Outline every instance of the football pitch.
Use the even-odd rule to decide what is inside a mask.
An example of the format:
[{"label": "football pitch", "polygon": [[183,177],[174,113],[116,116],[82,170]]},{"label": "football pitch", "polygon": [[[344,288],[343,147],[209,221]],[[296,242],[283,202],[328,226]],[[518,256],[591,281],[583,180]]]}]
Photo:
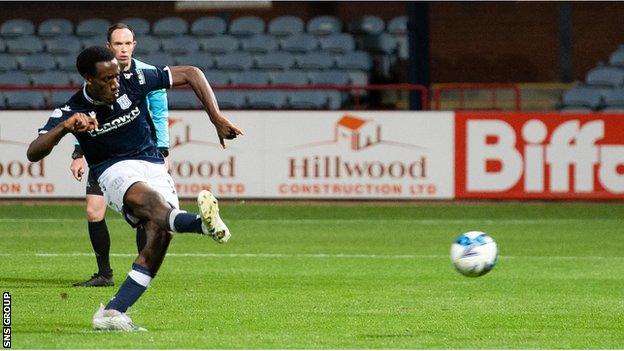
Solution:
[{"label": "football pitch", "polygon": [[[115,274],[116,287],[98,288],[73,288],[70,284],[87,278],[97,269],[87,234],[83,205],[0,205],[0,287],[12,295],[12,347],[34,349],[70,348],[75,349],[118,348],[147,349],[422,349],[624,349],[624,205],[620,203],[503,203],[360,204],[248,203],[222,203],[221,214],[233,233],[230,242],[221,246],[207,237],[176,233],[162,268],[142,298],[128,312],[136,324],[149,330],[137,333],[91,331],[91,318],[100,302],[106,303],[124,279],[137,253],[133,231],[120,216],[109,210],[107,221],[111,232],[111,261]],[[466,278],[455,272],[448,257],[450,244],[457,235],[468,230],[484,230],[497,240],[500,255],[495,269],[481,278]],[[183,207],[194,211],[192,202]]]}]

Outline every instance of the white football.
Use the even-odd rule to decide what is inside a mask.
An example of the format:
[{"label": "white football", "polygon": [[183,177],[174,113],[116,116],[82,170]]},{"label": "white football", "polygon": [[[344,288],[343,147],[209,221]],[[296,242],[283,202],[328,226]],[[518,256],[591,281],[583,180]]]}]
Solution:
[{"label": "white football", "polygon": [[497,245],[493,238],[487,234],[479,231],[471,231],[462,234],[456,238],[451,247],[450,255],[451,260],[457,271],[466,276],[471,277],[476,277],[481,276],[493,269],[496,263],[498,254]]}]

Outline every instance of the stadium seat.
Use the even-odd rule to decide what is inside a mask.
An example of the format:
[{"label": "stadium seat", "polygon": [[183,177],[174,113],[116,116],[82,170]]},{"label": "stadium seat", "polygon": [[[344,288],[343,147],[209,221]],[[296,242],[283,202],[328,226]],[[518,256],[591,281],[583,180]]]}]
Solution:
[{"label": "stadium seat", "polygon": [[170,37],[182,35],[188,33],[188,24],[186,20],[182,18],[178,17],[167,17],[157,20],[154,24],[152,30],[152,35],[160,37]]},{"label": "stadium seat", "polygon": [[383,20],[377,16],[370,15],[366,15],[359,18],[353,20],[350,24],[350,32],[357,34],[362,34],[377,35],[382,33],[385,28],[385,24]]},{"label": "stadium seat", "polygon": [[40,37],[48,37],[65,36],[72,35],[74,27],[72,22],[67,19],[61,18],[54,18],[45,20],[39,24],[37,32]]},{"label": "stadium seat", "polygon": [[253,59],[252,55],[246,52],[234,52],[226,54],[215,56],[216,67],[220,69],[229,70],[247,70],[251,68],[253,64]]},{"label": "stadium seat", "polygon": [[193,22],[190,30],[192,35],[199,36],[212,36],[224,34],[226,31],[227,25],[225,20],[219,17],[211,16],[206,16],[198,19]]},{"label": "stadium seat", "polygon": [[239,40],[233,36],[227,35],[220,35],[214,37],[204,38],[200,39],[200,46],[202,50],[210,53],[217,54],[223,54],[235,51],[239,48]]},{"label": "stadium seat", "polygon": [[163,38],[162,41],[162,47],[163,51],[171,54],[176,55],[191,53],[199,51],[199,43],[196,38],[191,36],[183,35],[183,36]]},{"label": "stadium seat", "polygon": [[296,34],[286,38],[282,40],[281,44],[282,50],[295,53],[304,53],[316,50],[319,45],[318,40],[314,37],[306,33],[301,34]]},{"label": "stadium seat", "polygon": [[135,40],[140,41],[142,40],[144,35],[148,34],[150,30],[150,22],[143,18],[133,17],[129,17],[131,18],[126,18],[119,20],[119,22],[128,25],[132,29],[137,37]]},{"label": "stadium seat", "polygon": [[181,56],[176,56],[175,59],[177,65],[189,65],[197,67],[201,69],[202,71],[213,68],[215,64],[214,57],[210,54],[203,52],[194,52],[189,54]]},{"label": "stadium seat", "polygon": [[42,109],[46,107],[45,97],[43,92],[39,91],[16,91],[10,90],[8,91],[4,91],[4,96],[5,94],[7,104],[7,108],[12,109]]},{"label": "stadium seat", "polygon": [[406,35],[407,33],[407,16],[399,16],[392,19],[388,22],[387,28],[387,32],[394,35]]},{"label": "stadium seat", "polygon": [[229,74],[225,72],[217,70],[205,70],[204,73],[210,85],[221,86],[230,85],[230,83],[231,79]]},{"label": "stadium seat", "polygon": [[[99,18],[92,18],[79,22],[76,28],[76,35],[82,37],[93,37],[97,36],[106,38],[107,29],[112,25],[108,20]],[[103,41],[103,43],[98,45],[103,45],[107,41]]]},{"label": "stadium seat", "polygon": [[291,91],[287,93],[288,99],[288,104],[291,108],[300,109],[319,109],[326,108],[328,103],[327,94],[322,91],[314,90],[300,90],[298,91]]},{"label": "stadium seat", "polygon": [[72,84],[70,77],[67,73],[56,71],[46,71],[48,72],[35,73],[31,74],[31,78],[34,85],[40,85],[63,86],[68,86]]},{"label": "stadium seat", "polygon": [[160,40],[149,35],[145,35],[140,38],[137,38],[137,43],[134,53],[137,55],[146,55],[160,50],[161,44]]},{"label": "stadium seat", "polygon": [[25,72],[19,71],[8,71],[0,74],[0,84],[15,85],[30,85],[31,81],[30,77]]},{"label": "stadium seat", "polygon": [[620,106],[620,107],[624,106],[624,88],[621,88],[617,89],[611,89],[605,92],[604,97],[604,101],[606,106]]},{"label": "stadium seat", "polygon": [[592,69],[587,73],[586,78],[586,83],[590,85],[594,85],[614,87],[618,87],[624,85],[624,68],[612,66],[606,66],[602,65]]},{"label": "stadium seat", "polygon": [[253,53],[264,53],[274,51],[278,49],[278,41],[273,37],[269,35],[263,34],[259,34],[241,39],[241,46],[242,50]]},{"label": "stadium seat", "polygon": [[276,91],[268,90],[266,91],[250,91],[246,93],[249,108],[256,109],[277,109],[285,107],[287,104],[287,94],[282,91]]},{"label": "stadium seat", "polygon": [[270,76],[272,84],[279,85],[305,85],[309,84],[309,79],[307,74],[301,71],[285,71],[281,72],[271,72]]},{"label": "stadium seat", "polygon": [[17,58],[20,65],[20,70],[27,72],[43,72],[43,71],[55,69],[57,64],[54,58],[51,54],[47,53],[40,53],[31,55]]},{"label": "stadium seat", "polygon": [[63,55],[61,56],[55,56],[55,58],[59,70],[69,72],[77,72],[76,63],[76,56],[74,55]]},{"label": "stadium seat", "polygon": [[7,38],[13,38],[23,36],[29,36],[35,34],[35,27],[32,21],[25,19],[12,19],[3,23],[0,27],[0,36]]},{"label": "stadium seat", "polygon": [[254,70],[248,70],[250,71],[245,71],[238,73],[232,74],[232,85],[259,85],[263,86],[269,84],[269,75],[267,72]]},{"label": "stadium seat", "polygon": [[98,35],[90,37],[85,37],[81,39],[83,49],[88,47],[95,46],[105,46],[107,42],[106,35],[106,33]]},{"label": "stadium seat", "polygon": [[352,85],[361,86],[370,84],[369,83],[369,74],[366,72],[356,70],[354,71],[346,71],[347,74],[349,78],[349,83]]},{"label": "stadium seat", "polygon": [[356,70],[369,71],[372,67],[372,60],[369,54],[363,51],[354,51],[345,54],[341,56],[336,56],[336,61],[337,67],[342,69],[349,70]]},{"label": "stadium seat", "polygon": [[619,49],[611,54],[609,59],[609,63],[610,65],[619,66],[624,66],[624,45],[621,45]]},{"label": "stadium seat", "polygon": [[7,47],[7,52],[20,55],[38,53],[44,51],[44,45],[42,40],[35,36],[22,36],[17,38],[9,39],[6,41]]},{"label": "stadium seat", "polygon": [[310,81],[314,84],[320,84],[345,85],[349,84],[349,78],[348,74],[344,71],[338,70],[328,70],[326,71],[321,71],[311,72],[309,75]]},{"label": "stadium seat", "polygon": [[278,51],[256,56],[256,63],[257,67],[261,69],[272,70],[285,70],[290,68],[294,66],[295,62],[294,56],[288,52]]},{"label": "stadium seat", "polygon": [[18,62],[15,55],[7,54],[2,53],[1,55],[0,53],[0,72],[4,72],[18,69]]},{"label": "stadium seat", "polygon": [[355,47],[355,42],[353,38],[350,34],[346,33],[339,33],[337,34],[333,34],[319,39],[321,50],[326,51],[332,53],[345,53],[353,51]]},{"label": "stadium seat", "polygon": [[229,34],[239,37],[252,36],[250,35],[265,33],[265,22],[260,17],[254,16],[242,16],[244,17],[239,17],[234,20],[230,22]]},{"label": "stadium seat", "polygon": [[342,22],[338,18],[334,16],[323,15],[312,18],[307,25],[307,32],[312,34],[316,36],[321,36],[339,33],[342,31]]},{"label": "stadium seat", "polygon": [[167,91],[168,106],[172,109],[198,109],[203,107],[196,95],[193,91],[187,90],[172,89]]},{"label": "stadium seat", "polygon": [[303,33],[304,29],[304,23],[302,19],[298,17],[294,16],[281,16],[270,20],[268,28],[268,33],[278,37],[282,37],[289,36],[294,34]]},{"label": "stadium seat", "polygon": [[175,61],[172,55],[168,53],[162,52],[154,52],[149,54],[141,56],[139,60],[145,63],[156,66],[166,66],[175,65]]},{"label": "stadium seat", "polygon": [[1,90],[0,92],[0,110],[5,110],[6,108],[6,97],[5,97],[3,92]]},{"label": "stadium seat", "polygon": [[71,84],[75,86],[79,86],[83,85],[85,81],[83,77],[78,73],[76,72],[72,72],[74,73],[68,73],[68,74],[70,78]]},{"label": "stadium seat", "polygon": [[314,52],[306,54],[299,56],[296,61],[298,67],[304,69],[308,70],[315,69],[326,69],[331,68],[334,64],[334,58],[329,54],[325,52]]},{"label": "stadium seat", "polygon": [[366,35],[361,38],[361,48],[368,51],[386,54],[392,54],[396,52],[397,48],[397,42],[395,38],[391,35],[385,32],[378,35]]},{"label": "stadium seat", "polygon": [[51,108],[60,107],[64,105],[75,93],[75,91],[69,90],[53,90],[50,94],[48,101],[49,103],[49,107]]},{"label": "stadium seat", "polygon": [[591,109],[597,109],[601,105],[602,101],[602,97],[603,93],[601,89],[587,87],[585,86],[578,86],[565,92],[562,99],[563,105],[567,107],[572,106],[583,106],[587,107]]},{"label": "stadium seat", "polygon": [[559,108],[559,112],[576,113],[588,113],[593,111],[591,108],[582,106],[565,106],[560,109]]},{"label": "stadium seat", "polygon": [[624,113],[624,106],[608,106],[601,110],[601,112],[608,113],[616,113],[620,114]]},{"label": "stadium seat", "polygon": [[0,39],[0,53],[5,52],[6,50],[6,43],[1,37]]},{"label": "stadium seat", "polygon": [[81,51],[82,47],[82,43],[77,37],[73,36],[56,36],[58,37],[50,38],[45,40],[46,51],[52,54],[59,55],[57,54],[66,55],[77,55]]},{"label": "stadium seat", "polygon": [[217,90],[215,93],[220,109],[240,109],[246,107],[245,95],[242,91],[230,90]]}]

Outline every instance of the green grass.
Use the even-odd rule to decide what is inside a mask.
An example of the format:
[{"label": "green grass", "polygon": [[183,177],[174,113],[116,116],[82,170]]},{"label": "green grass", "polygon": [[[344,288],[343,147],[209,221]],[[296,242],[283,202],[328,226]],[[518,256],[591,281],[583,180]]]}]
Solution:
[{"label": "green grass", "polygon": [[[99,303],[108,301],[117,288],[71,288],[72,283],[86,278],[95,271],[82,205],[0,205],[0,288],[12,294],[13,347],[33,349],[66,348],[124,348],[263,349],[267,348],[328,349],[476,349],[624,349],[624,224],[622,204],[549,203],[545,204],[492,203],[474,204],[433,204],[423,205],[385,205],[223,204],[222,213],[234,234],[229,244],[219,245],[208,238],[186,234],[176,234],[158,277],[129,313],[137,325],[148,328],[146,333],[91,332],[90,320]],[[465,278],[454,271],[447,257],[451,242],[459,233],[475,229],[486,231],[497,240],[500,251],[498,265],[491,273],[479,278]],[[108,222],[112,238],[112,261],[117,286],[122,282],[134,258],[135,246],[133,232],[117,214],[109,211]]]}]

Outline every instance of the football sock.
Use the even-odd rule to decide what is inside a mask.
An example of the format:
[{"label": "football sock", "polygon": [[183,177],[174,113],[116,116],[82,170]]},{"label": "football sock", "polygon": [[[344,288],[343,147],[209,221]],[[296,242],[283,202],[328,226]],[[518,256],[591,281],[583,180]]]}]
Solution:
[{"label": "football sock", "polygon": [[171,209],[168,214],[167,219],[168,226],[170,231],[178,233],[196,233],[203,234],[201,217],[194,213],[190,213],[176,209]]},{"label": "football sock", "polygon": [[146,267],[133,263],[132,268],[123,284],[118,291],[108,303],[105,309],[113,309],[123,313],[136,302],[146,289],[153,277],[153,276]]},{"label": "football sock", "polygon": [[110,266],[109,256],[110,244],[110,238],[105,219],[98,222],[88,222],[88,230],[91,243],[95,254],[98,267],[98,273],[108,277],[112,276],[112,270]]},{"label": "football sock", "polygon": [[147,242],[147,237],[145,229],[143,225],[141,225],[136,228],[136,243],[138,252],[140,253],[145,246]]}]

